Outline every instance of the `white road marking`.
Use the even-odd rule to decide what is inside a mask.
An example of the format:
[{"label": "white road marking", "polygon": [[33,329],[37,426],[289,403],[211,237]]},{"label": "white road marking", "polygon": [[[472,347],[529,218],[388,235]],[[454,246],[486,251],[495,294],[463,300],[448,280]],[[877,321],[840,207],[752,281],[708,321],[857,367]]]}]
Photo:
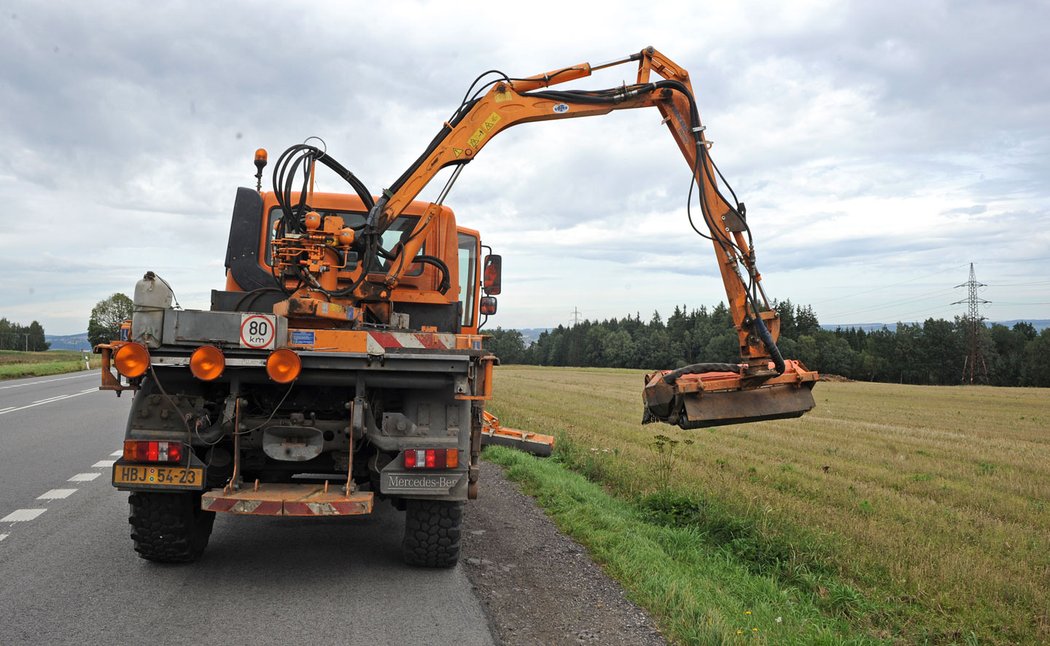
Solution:
[{"label": "white road marking", "polygon": [[101,460],[92,465],[92,468],[109,468],[113,466],[116,460]]},{"label": "white road marking", "polygon": [[14,409],[14,407],[7,407],[0,409],[0,414],[10,411]]},{"label": "white road marking", "polygon": [[5,533],[4,534],[0,534],[0,541],[2,541],[8,537],[10,535]]},{"label": "white road marking", "polygon": [[46,511],[46,508],[35,508],[33,509],[20,509],[15,511],[0,519],[0,523],[5,522],[24,522],[33,520],[38,517]]},{"label": "white road marking", "polygon": [[69,376],[21,383],[0,386],[0,390],[41,384],[74,379],[80,379],[99,375],[96,371],[90,371],[83,374],[78,374],[73,376]]},{"label": "white road marking", "polygon": [[70,482],[85,482],[92,481],[98,478],[101,474],[97,472],[90,473],[80,473],[75,475],[67,480]]},{"label": "white road marking", "polygon": [[71,494],[75,493],[78,489],[52,489],[37,497],[37,500],[46,500],[63,499],[68,498]]},{"label": "white road marking", "polygon": [[112,457],[122,457],[123,455],[123,450],[118,450],[113,452],[109,455]]},{"label": "white road marking", "polygon": [[91,389],[80,392],[56,397],[37,401],[27,405],[19,407],[0,410],[0,415],[18,411],[63,400],[83,395],[89,392],[96,392],[96,389]]}]

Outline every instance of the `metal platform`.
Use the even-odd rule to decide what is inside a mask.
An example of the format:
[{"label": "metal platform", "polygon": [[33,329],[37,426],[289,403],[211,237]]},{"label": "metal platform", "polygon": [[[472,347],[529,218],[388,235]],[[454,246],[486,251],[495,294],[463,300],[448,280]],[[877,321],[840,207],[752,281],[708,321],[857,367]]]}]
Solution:
[{"label": "metal platform", "polygon": [[202,497],[202,509],[208,511],[252,515],[306,517],[360,515],[372,513],[374,493],[356,491],[347,496],[342,484],[263,483],[252,485],[247,485],[238,490],[216,489],[206,492]]}]

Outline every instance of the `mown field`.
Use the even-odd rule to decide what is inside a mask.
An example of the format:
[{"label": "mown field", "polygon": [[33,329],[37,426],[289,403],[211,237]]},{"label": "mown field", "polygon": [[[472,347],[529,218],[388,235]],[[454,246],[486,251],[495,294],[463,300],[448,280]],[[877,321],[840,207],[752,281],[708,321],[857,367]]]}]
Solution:
[{"label": "mown field", "polygon": [[[32,352],[8,351],[0,351],[0,380],[24,377],[50,375],[77,371],[85,368],[84,359],[85,353],[74,351]],[[101,364],[97,355],[89,355],[92,368],[98,368]]]},{"label": "mown field", "polygon": [[[556,435],[559,442],[553,464],[500,453],[492,455],[535,494],[564,529],[576,536],[627,588],[633,597],[654,612],[672,639],[683,642],[765,642],[1046,643],[1050,634],[1050,390],[979,387],[931,387],[862,383],[819,383],[814,391],[818,408],[800,419],[688,431],[662,425],[641,426],[641,371],[504,366],[497,369],[496,397],[491,409],[505,425]],[[568,468],[599,487],[564,479],[550,469]],[[615,520],[597,522],[603,507],[616,508]],[[622,534],[644,542],[632,564],[633,545]]]}]

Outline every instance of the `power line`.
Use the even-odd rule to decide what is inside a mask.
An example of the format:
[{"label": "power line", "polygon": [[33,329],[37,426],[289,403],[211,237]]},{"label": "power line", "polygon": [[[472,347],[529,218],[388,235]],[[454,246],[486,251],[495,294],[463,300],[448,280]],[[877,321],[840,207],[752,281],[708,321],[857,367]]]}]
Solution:
[{"label": "power line", "polygon": [[811,304],[815,305],[820,304],[824,304],[862,295],[907,284],[912,284],[919,280],[951,271],[953,271],[966,265],[955,265],[932,273],[926,274],[907,280],[880,286],[842,296],[815,301]]},{"label": "power line", "polygon": [[871,306],[853,310],[847,310],[826,315],[824,316],[829,319],[838,318],[845,316],[851,316],[855,314],[893,308],[903,304],[911,303],[928,300],[932,296],[937,296],[950,293],[944,288],[929,292],[925,292],[909,299],[897,300],[887,304]]}]

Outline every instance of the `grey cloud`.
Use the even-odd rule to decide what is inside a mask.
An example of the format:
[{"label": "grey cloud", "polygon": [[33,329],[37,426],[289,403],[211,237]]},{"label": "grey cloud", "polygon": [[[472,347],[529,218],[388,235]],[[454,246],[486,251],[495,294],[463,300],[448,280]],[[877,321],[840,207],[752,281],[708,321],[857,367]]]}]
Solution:
[{"label": "grey cloud", "polygon": [[[523,11],[521,29],[469,30],[435,2],[379,8],[366,3],[260,7],[246,3],[101,4],[22,3],[0,17],[0,73],[0,195],[8,212],[0,248],[15,281],[70,285],[89,303],[131,285],[149,259],[180,279],[178,291],[203,294],[220,283],[222,253],[234,187],[252,184],[251,152],[263,145],[273,154],[312,134],[325,137],[331,152],[377,191],[400,175],[447,118],[476,74],[492,67],[527,75],[589,58],[595,63],[649,43],[620,43],[609,27],[620,22],[625,41],[664,23],[662,18],[636,18],[635,7],[611,5],[589,25],[571,25],[575,38]],[[776,25],[777,6],[751,5],[747,25],[724,24],[726,38],[694,39],[695,26],[723,17],[713,5],[682,9],[688,35],[665,31],[657,45],[690,68],[718,163],[750,209],[763,272],[793,272],[814,266],[845,268],[868,262],[924,267],[979,251],[990,257],[1031,258],[1049,243],[1046,178],[1050,172],[1050,142],[1044,121],[1050,112],[1050,68],[1040,63],[1050,35],[1050,6],[1039,2],[924,2],[906,7],[858,2],[789,10],[805,19]],[[582,222],[624,234],[569,251],[602,267],[613,262],[636,273],[660,269],[684,275],[715,275],[709,244],[696,238],[683,219],[689,173],[654,112],[639,111],[578,122],[521,126],[500,137],[469,166],[449,200],[465,223],[501,240],[529,275],[540,273],[527,263],[567,250],[530,241],[534,231],[563,232]],[[933,235],[883,231],[879,219],[862,220],[842,204],[858,199],[917,200],[930,195],[946,196],[936,211],[951,224]],[[89,261],[62,252],[65,271],[56,279],[32,252],[43,226],[57,228],[91,249]],[[666,214],[667,230],[647,231],[632,225],[653,214]],[[609,87],[632,72],[581,81],[580,87]],[[2,301],[16,306],[25,296],[0,290]]]}]

